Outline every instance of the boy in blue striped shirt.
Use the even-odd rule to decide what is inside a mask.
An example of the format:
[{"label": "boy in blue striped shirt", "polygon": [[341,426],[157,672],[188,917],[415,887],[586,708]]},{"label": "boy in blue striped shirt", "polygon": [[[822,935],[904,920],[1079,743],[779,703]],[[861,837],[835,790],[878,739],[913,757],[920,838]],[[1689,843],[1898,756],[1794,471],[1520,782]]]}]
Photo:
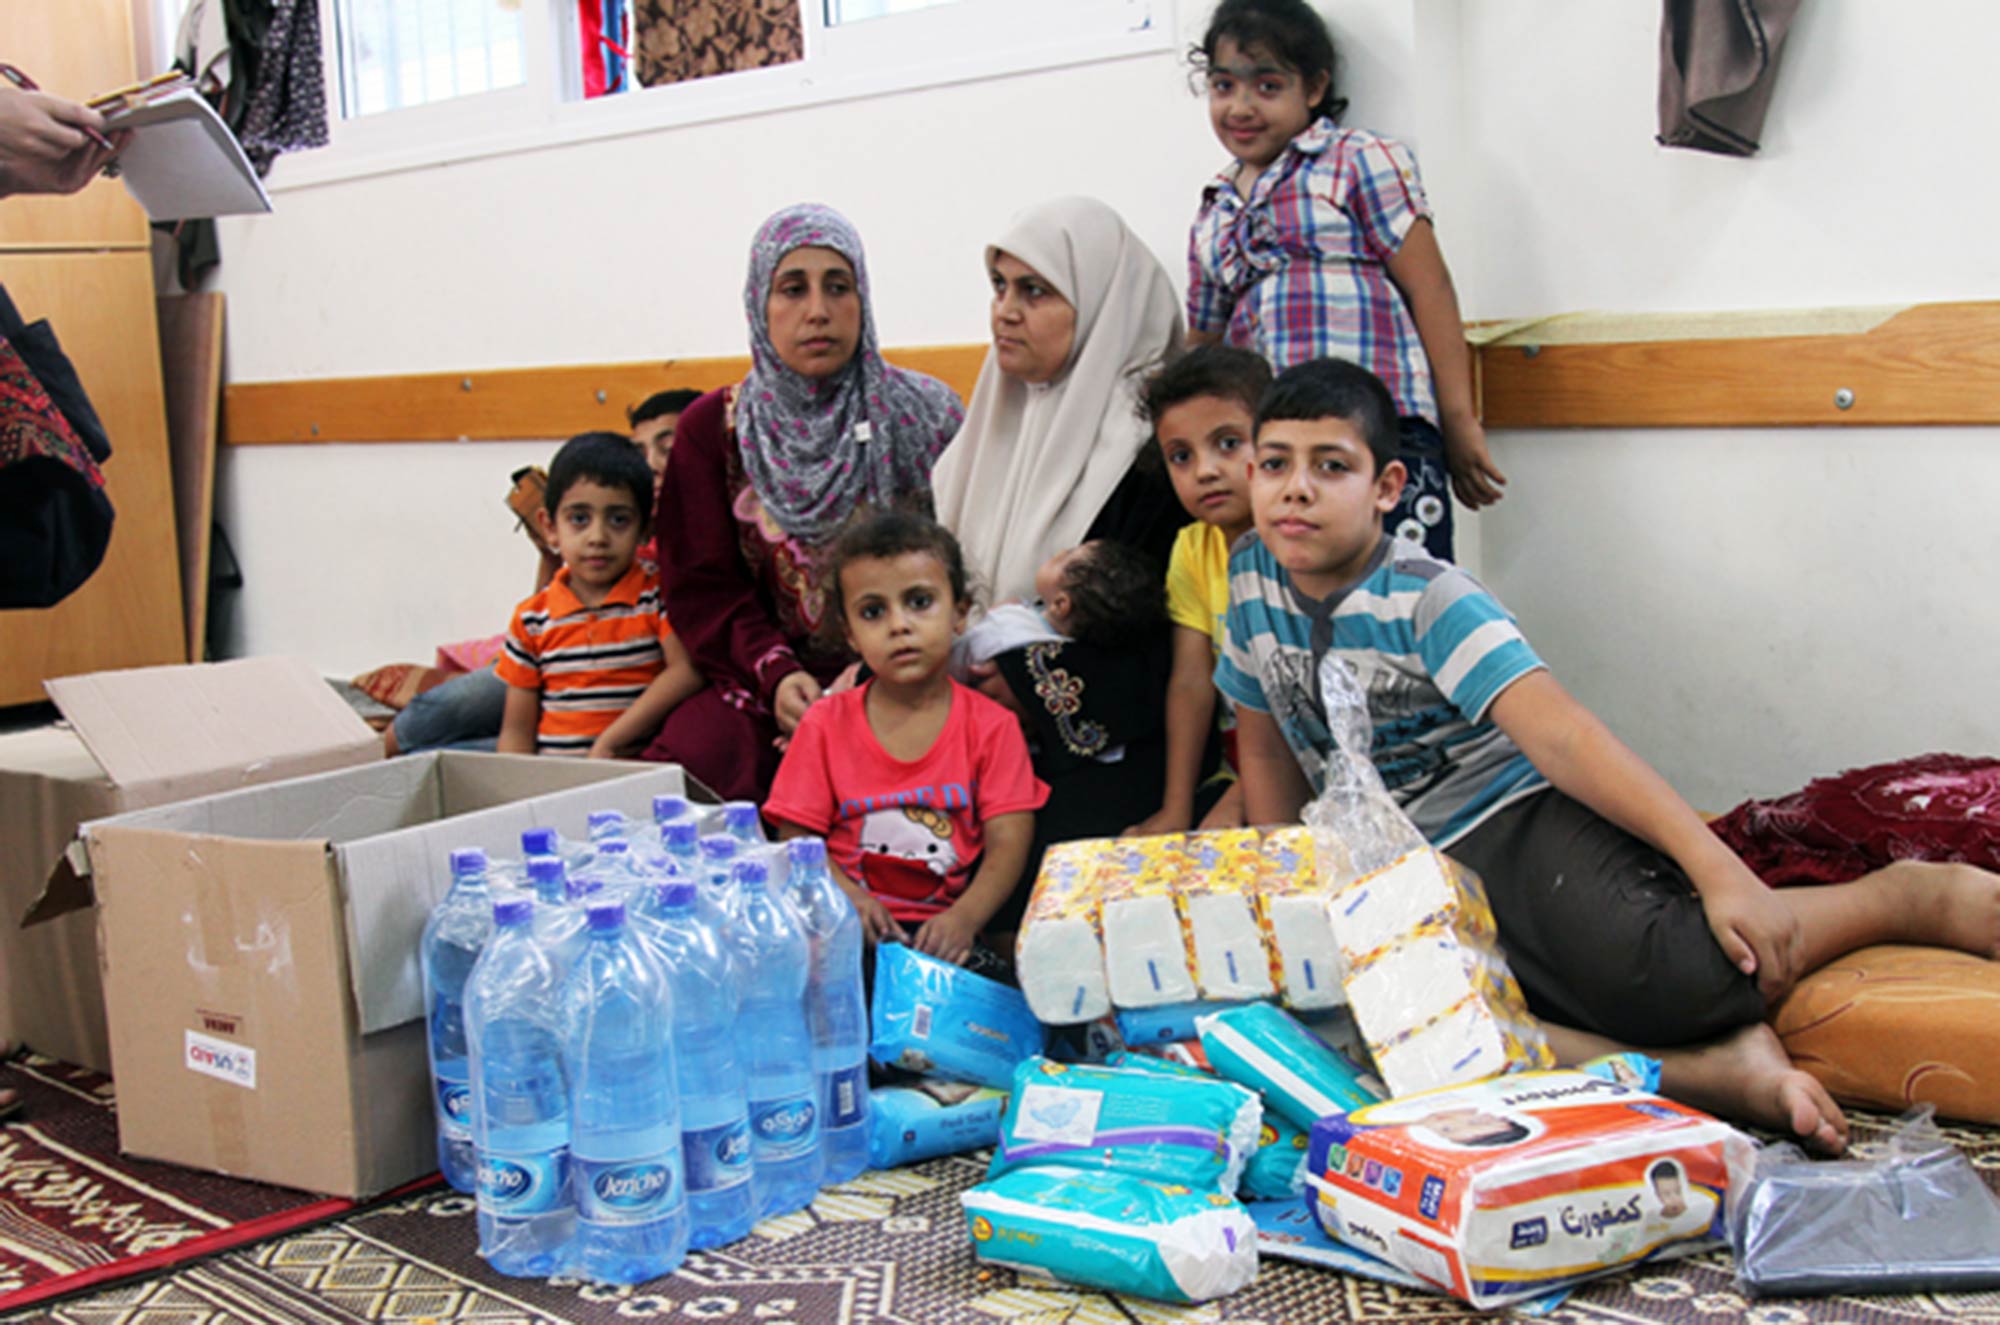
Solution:
[{"label": "boy in blue striped shirt", "polygon": [[1555,681],[1503,606],[1471,576],[1382,528],[1404,485],[1394,400],[1370,372],[1324,358],[1285,371],[1260,402],[1249,486],[1255,529],[1236,544],[1230,560],[1230,603],[1215,684],[1237,704],[1239,753],[1247,823],[1292,823],[1323,785],[1333,747],[1316,676],[1328,653],[1350,666],[1370,707],[1373,761],[1393,796],[1428,839],[1483,876],[1512,968],[1565,1063],[1635,1047],[1662,1059],[1664,1092],[1713,1111],[1789,1132],[1825,1151],[1843,1148],[1847,1123],[1819,1082],[1793,1067],[1763,1013],[1798,977],[1855,948],[1884,941],[1955,946],[1992,958],[2000,944],[2000,878],[1968,867],[1902,862],[1847,884],[1773,891],[1758,880],[1664,781]]}]

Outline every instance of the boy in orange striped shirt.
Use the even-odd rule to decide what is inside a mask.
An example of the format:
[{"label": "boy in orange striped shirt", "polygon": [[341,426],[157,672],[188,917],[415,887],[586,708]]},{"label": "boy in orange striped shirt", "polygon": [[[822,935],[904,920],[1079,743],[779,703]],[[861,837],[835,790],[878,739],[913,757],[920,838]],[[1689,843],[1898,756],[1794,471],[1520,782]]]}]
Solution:
[{"label": "boy in orange striped shirt", "polygon": [[635,559],[652,511],[652,474],[640,449],[619,433],[593,432],[573,437],[553,459],[538,525],[564,561],[548,585],[516,608],[495,672],[508,688],[498,749],[502,753],[534,753],[613,758],[636,753],[657,732],[668,711],[705,683],[662,614],[659,576]]}]

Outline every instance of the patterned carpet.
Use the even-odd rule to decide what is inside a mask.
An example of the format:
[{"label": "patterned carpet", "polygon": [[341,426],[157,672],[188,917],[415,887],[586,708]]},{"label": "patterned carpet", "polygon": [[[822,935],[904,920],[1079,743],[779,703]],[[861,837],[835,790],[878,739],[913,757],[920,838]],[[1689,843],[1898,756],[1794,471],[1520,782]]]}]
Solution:
[{"label": "patterned carpet", "polygon": [[[1320,1322],[1433,1322],[1477,1318],[1453,1301],[1266,1259],[1254,1286],[1221,1302],[1187,1309],[1039,1285],[1007,1271],[983,1271],[972,1257],[955,1196],[983,1172],[982,1164],[958,1158],[872,1175],[824,1194],[811,1210],[762,1225],[750,1238],[720,1253],[697,1254],[673,1277],[637,1290],[604,1288],[572,1281],[518,1281],[492,1275],[476,1258],[471,1200],[454,1194],[418,1196],[144,1282],[126,1285],[60,1305],[37,1317],[70,1325],[250,1325],[400,1322],[410,1325],[601,1325],[645,1321],[742,1325],[1140,1325],[1315,1325]],[[1846,1298],[1748,1303],[1736,1292],[1726,1256],[1668,1264],[1588,1286],[1550,1318],[1571,1324],[1650,1322],[1885,1325],[1946,1319],[1964,1325],[2000,1325],[2000,1293],[1921,1298]],[[2000,1129],[1951,1127],[1947,1133],[2000,1191]],[[1883,1134],[1884,1119],[1857,1118],[1857,1149],[1865,1155]]]}]

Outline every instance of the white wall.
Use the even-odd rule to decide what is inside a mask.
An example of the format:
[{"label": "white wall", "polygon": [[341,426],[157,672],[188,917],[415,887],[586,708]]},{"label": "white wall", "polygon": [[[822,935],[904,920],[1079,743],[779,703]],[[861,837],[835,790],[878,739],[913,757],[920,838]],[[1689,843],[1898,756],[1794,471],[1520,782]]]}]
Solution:
[{"label": "white wall", "polygon": [[[223,225],[233,382],[740,353],[742,257],[757,221],[783,203],[816,197],[846,210],[867,238],[885,344],[960,342],[984,337],[983,244],[1020,205],[1067,191],[1093,192],[1119,208],[1177,276],[1195,196],[1219,155],[1177,55],[1160,54],[319,186],[279,190],[277,215]],[[1351,119],[1416,144],[1468,315],[1831,305],[2000,296],[1994,189],[1983,175],[1999,14],[1972,0],[1815,0],[1794,30],[1761,157],[1742,162],[1654,146],[1658,0],[1345,0],[1336,10],[1350,60]],[[1982,430],[1496,435],[1511,495],[1461,537],[1462,550],[1515,609],[1560,675],[1702,805],[1783,789],[1840,764],[1934,747],[1994,748],[2000,731],[1967,702],[1970,659],[2000,654],[2000,626],[1952,609],[1984,601],[1979,568],[1994,547],[1970,494],[2000,489],[2000,450]],[[500,504],[510,469],[553,449],[543,438],[520,444],[242,447],[225,454],[219,506],[249,577],[236,612],[241,652],[301,652],[334,674],[428,653],[435,642],[498,631],[533,569]],[[1207,5],[1180,0],[1184,36],[1198,33]]]}]

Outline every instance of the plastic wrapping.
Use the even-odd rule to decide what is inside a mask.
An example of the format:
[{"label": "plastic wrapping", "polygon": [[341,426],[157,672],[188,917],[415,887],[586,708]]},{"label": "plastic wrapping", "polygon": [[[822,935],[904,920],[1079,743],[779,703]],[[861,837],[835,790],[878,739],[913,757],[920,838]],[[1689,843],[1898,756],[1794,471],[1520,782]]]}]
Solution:
[{"label": "plastic wrapping", "polygon": [[1272,981],[1286,1004],[1299,1012],[1341,1007],[1346,1001],[1342,983],[1346,968],[1333,935],[1325,901],[1335,880],[1352,876],[1351,863],[1337,833],[1316,833],[1299,825],[1268,830],[1263,841],[1257,912],[1269,955]]},{"label": "plastic wrapping", "polygon": [[1201,1043],[1216,1073],[1258,1092],[1269,1109],[1304,1130],[1321,1118],[1373,1103],[1379,1096],[1369,1088],[1360,1069],[1305,1028],[1291,1015],[1269,1004],[1258,1003],[1200,1018]]},{"label": "plastic wrapping", "polygon": [[1101,900],[1094,862],[1109,839],[1087,839],[1053,844],[1047,850],[1026,909],[1016,946],[1016,964],[1024,995],[1040,1019],[1052,1026],[1090,1021],[1109,1015],[1111,1006],[1102,945]]},{"label": "plastic wrapping", "polygon": [[1042,1052],[1044,1033],[1020,991],[898,944],[885,944],[877,947],[870,1055],[884,1066],[1006,1089],[1018,1064]]},{"label": "plastic wrapping", "polygon": [[1149,1008],[1120,1010],[1116,1015],[1116,1024],[1123,1042],[1128,1048],[1198,1039],[1197,1017],[1243,1005],[1239,1002],[1196,1001]]},{"label": "plastic wrapping", "polygon": [[1234,1193],[1245,1164],[1258,1143],[1262,1107],[1253,1092],[1224,1081],[1105,1066],[1065,1064],[1037,1058],[1018,1068],[989,1173],[992,1178],[1023,1167],[1054,1164],[1081,1169],[1114,1171],[1202,1190]]},{"label": "plastic wrapping", "polygon": [[869,1161],[872,1168],[886,1169],[995,1145],[1007,1099],[1006,1092],[974,1084],[929,1080],[905,1086],[879,1087],[873,1090],[869,1118]]},{"label": "plastic wrapping", "polygon": [[1752,1143],[1727,1125],[1684,1106],[1588,1073],[1558,1071],[1515,1074],[1399,1098],[1323,1119],[1310,1130],[1306,1206],[1330,1236],[1385,1259],[1483,1309],[1532,1297],[1626,1265],[1707,1250],[1725,1238],[1724,1208],[1752,1169]]},{"label": "plastic wrapping", "polygon": [[1404,1095],[1510,1071],[1553,1066],[1553,1056],[1504,958],[1493,914],[1477,875],[1428,846],[1388,793],[1368,756],[1370,729],[1365,696],[1340,658],[1330,654],[1320,669],[1323,693],[1337,749],[1329,761],[1326,790],[1304,813],[1316,836],[1320,876],[1334,880],[1327,915],[1345,967],[1344,991],[1376,1067],[1393,1095]]},{"label": "plastic wrapping", "polygon": [[1961,1292],[2000,1288],[2000,1203],[1968,1161],[1935,1131],[1928,1105],[1903,1117],[1880,1158],[1815,1162],[1787,1143],[1759,1150],[1748,1190],[1733,1204],[1729,1223],[1740,1285],[1754,1295]]},{"label": "plastic wrapping", "polygon": [[1192,952],[1195,981],[1200,998],[1211,1001],[1268,998],[1277,992],[1257,905],[1263,861],[1260,834],[1250,827],[1190,835],[1183,848],[1183,871],[1178,884],[1184,924]]},{"label": "plastic wrapping", "polygon": [[1112,1003],[1121,1008],[1144,1008],[1193,1000],[1198,994],[1185,911],[1177,890],[1190,869],[1182,834],[1119,840],[1105,849],[1098,866],[1103,908],[1104,957]]},{"label": "plastic wrapping", "polygon": [[1096,1173],[1051,1166],[1017,1170],[960,1194],[976,1256],[982,1261],[1049,1276],[1071,1284],[1178,1303],[1206,1302],[1251,1284],[1257,1271],[1257,1236],[1248,1215],[1233,1198],[1213,1192],[1204,1193],[1115,1173]]}]

